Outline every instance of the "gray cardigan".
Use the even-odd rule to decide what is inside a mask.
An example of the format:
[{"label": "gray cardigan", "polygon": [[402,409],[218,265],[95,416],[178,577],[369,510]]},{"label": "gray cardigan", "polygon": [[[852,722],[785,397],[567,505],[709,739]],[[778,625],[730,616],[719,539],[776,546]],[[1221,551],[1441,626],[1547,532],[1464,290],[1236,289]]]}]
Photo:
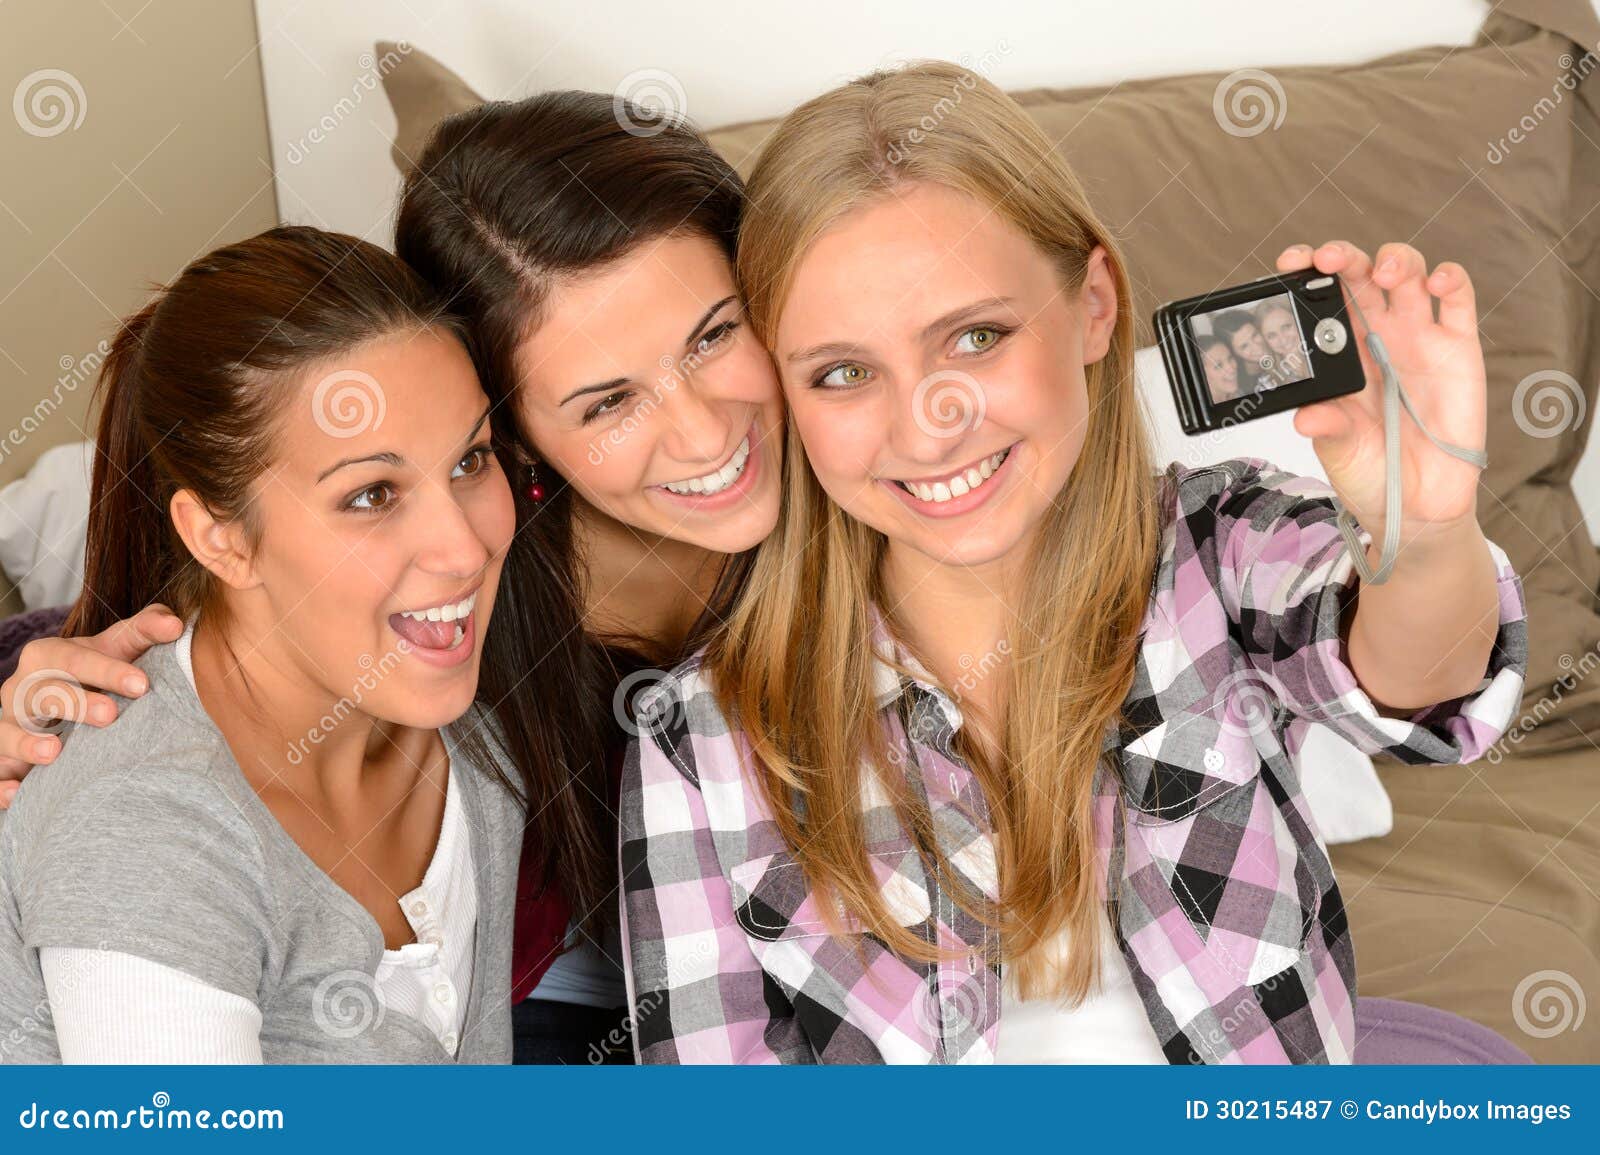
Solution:
[{"label": "gray cardigan", "polygon": [[[522,829],[521,807],[507,789],[466,759],[449,732],[445,733],[478,871],[478,920],[473,972],[458,1057],[452,1059],[425,1025],[377,1003],[371,982],[385,948],[381,931],[369,912],[310,860],[257,797],[189,683],[171,645],[162,645],[140,660],[152,687],[143,698],[121,703],[121,718],[107,729],[78,726],[55,764],[27,778],[0,830],[0,1063],[60,1062],[38,956],[42,947],[95,948],[125,952],[177,969],[255,1003],[262,1011],[262,1057],[277,1063],[500,1063],[512,1059],[510,1003],[513,917]],[[479,725],[474,713],[455,726]]]}]

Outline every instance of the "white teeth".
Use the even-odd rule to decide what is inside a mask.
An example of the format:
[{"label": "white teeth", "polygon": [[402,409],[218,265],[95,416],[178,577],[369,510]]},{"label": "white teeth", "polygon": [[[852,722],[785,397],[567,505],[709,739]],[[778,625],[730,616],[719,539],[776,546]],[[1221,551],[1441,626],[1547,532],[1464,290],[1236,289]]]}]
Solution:
[{"label": "white teeth", "polygon": [[734,454],[722,468],[709,474],[682,482],[665,484],[663,488],[680,495],[700,494],[709,495],[722,491],[732,485],[742,473],[749,455],[749,440],[747,435],[741,442]]},{"label": "white teeth", "polygon": [[419,621],[450,622],[467,618],[471,613],[475,604],[476,592],[460,602],[441,606],[431,607],[423,610],[401,611],[402,615]]},{"label": "white teeth", "polygon": [[454,629],[453,636],[450,649],[460,645],[464,637],[464,630],[458,623]]},{"label": "white teeth", "polygon": [[1009,449],[997,453],[950,479],[929,484],[915,481],[899,482],[902,487],[922,501],[933,503],[943,503],[976,490],[990,478],[1009,453]]}]

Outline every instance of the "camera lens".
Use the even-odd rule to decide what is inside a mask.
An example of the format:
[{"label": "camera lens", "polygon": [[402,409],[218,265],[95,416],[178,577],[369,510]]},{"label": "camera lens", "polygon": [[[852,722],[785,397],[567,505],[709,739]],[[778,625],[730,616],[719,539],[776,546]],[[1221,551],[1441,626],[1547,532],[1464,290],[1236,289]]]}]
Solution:
[{"label": "camera lens", "polygon": [[1328,355],[1336,355],[1344,349],[1348,336],[1345,324],[1334,318],[1324,318],[1316,324],[1314,331],[1314,340],[1319,349]]}]

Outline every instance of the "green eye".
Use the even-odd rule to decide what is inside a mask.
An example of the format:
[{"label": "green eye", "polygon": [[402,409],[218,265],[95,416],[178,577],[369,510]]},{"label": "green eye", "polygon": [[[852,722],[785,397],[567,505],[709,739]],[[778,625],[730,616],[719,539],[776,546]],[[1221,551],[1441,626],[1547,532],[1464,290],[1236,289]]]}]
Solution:
[{"label": "green eye", "polygon": [[871,376],[865,367],[855,363],[842,363],[827,371],[816,383],[821,386],[831,388],[853,388],[865,382]]},{"label": "green eye", "polygon": [[979,326],[966,330],[957,340],[957,351],[969,353],[985,351],[998,343],[1003,334],[999,329],[992,326]]}]

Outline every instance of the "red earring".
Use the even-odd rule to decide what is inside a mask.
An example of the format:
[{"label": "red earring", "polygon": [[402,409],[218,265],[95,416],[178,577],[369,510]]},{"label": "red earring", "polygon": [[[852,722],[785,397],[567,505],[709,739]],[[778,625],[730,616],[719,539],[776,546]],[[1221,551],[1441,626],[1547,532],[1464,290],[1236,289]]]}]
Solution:
[{"label": "red earring", "polygon": [[528,483],[526,487],[526,495],[535,503],[542,502],[546,496],[546,491],[539,479],[536,466],[530,463],[528,467]]}]

